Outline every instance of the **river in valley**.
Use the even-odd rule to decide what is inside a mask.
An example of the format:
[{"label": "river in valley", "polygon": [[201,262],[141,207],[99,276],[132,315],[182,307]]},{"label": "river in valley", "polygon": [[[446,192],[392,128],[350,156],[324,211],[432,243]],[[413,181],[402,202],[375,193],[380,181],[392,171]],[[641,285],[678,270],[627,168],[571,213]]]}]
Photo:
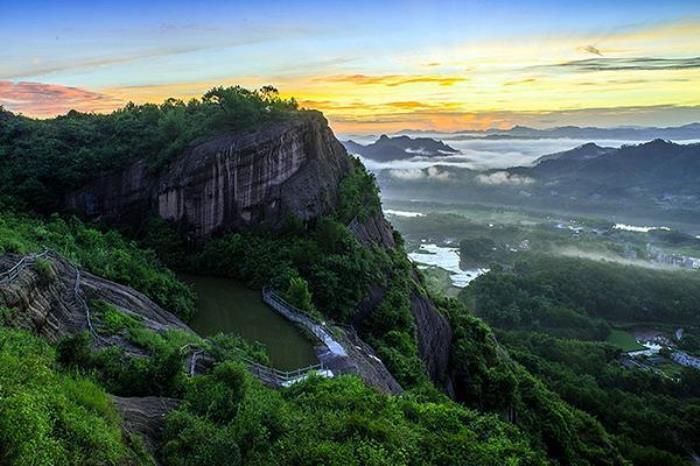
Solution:
[{"label": "river in valley", "polygon": [[433,244],[424,244],[420,245],[418,249],[408,254],[409,258],[414,262],[420,265],[438,267],[447,271],[450,275],[450,279],[453,287],[460,288],[464,288],[472,281],[479,276],[490,271],[486,268],[467,268],[463,269],[460,262],[459,248],[454,247],[440,246]]},{"label": "river in valley", "polygon": [[270,359],[271,366],[284,370],[295,369],[318,363],[313,348],[314,344],[302,334],[301,330],[262,301],[261,292],[247,287],[242,283],[235,280],[207,276],[179,275],[180,279],[192,286],[198,297],[198,311],[190,326],[202,336],[212,336],[218,333],[231,333],[239,335],[249,342],[258,341],[266,346]]}]

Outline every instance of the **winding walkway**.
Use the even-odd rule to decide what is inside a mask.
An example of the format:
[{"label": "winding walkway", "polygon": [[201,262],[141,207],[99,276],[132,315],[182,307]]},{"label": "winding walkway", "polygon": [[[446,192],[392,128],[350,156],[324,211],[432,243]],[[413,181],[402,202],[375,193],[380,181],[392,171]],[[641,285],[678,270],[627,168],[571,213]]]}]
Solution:
[{"label": "winding walkway", "polygon": [[[312,316],[288,303],[269,287],[262,290],[263,301],[289,320],[307,329],[322,343],[316,350],[320,363],[289,371],[285,371],[270,367],[247,358],[240,357],[251,373],[266,384],[279,387],[286,387],[305,379],[313,372],[323,377],[332,377],[345,373],[352,373],[356,372],[349,359],[347,352],[324,323],[320,323]],[[84,313],[87,328],[96,341],[104,345],[109,344],[110,340],[105,338],[96,330],[90,309],[85,300],[81,288],[81,272],[79,267],[69,263],[75,272],[75,280],[71,293],[74,300]],[[37,259],[54,255],[52,251],[45,249],[40,253],[33,253],[22,257],[9,269],[0,273],[0,285],[14,281],[24,269],[34,264]],[[197,374],[197,363],[206,358],[206,350],[196,345],[187,344],[180,350],[186,354],[186,368],[188,375],[193,376]],[[208,344],[214,344],[210,339]]]},{"label": "winding walkway", "polygon": [[34,253],[27,255],[23,256],[16,264],[9,269],[3,272],[0,272],[0,283],[7,283],[15,280],[22,270],[31,265],[38,259],[47,256],[49,252],[46,248],[42,253]]}]

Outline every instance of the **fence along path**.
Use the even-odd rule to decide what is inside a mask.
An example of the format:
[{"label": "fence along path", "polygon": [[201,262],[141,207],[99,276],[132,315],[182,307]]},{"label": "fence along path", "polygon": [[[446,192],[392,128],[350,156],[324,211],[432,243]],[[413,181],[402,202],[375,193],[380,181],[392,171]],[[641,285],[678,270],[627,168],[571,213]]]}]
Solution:
[{"label": "fence along path", "polygon": [[[286,302],[276,293],[267,287],[263,291],[263,300],[274,309],[289,320],[303,326],[309,330],[323,343],[324,349],[321,354],[321,363],[302,368],[286,371],[267,366],[247,358],[241,357],[251,373],[264,382],[276,386],[288,386],[307,377],[312,371],[326,377],[332,377],[337,374],[350,371],[346,368],[330,370],[323,361],[347,357],[347,353],[342,346],[323,325],[318,323],[312,316]],[[100,343],[109,343],[95,328],[90,309],[82,295],[81,284],[81,273],[79,268],[71,264],[75,272],[75,280],[72,293],[76,303],[84,312],[88,329],[92,336]],[[47,249],[40,253],[34,253],[24,256],[14,265],[9,269],[0,273],[0,283],[6,283],[15,280],[24,269],[34,263],[37,259],[50,256],[51,251]],[[195,375],[198,358],[205,352],[202,348],[195,348],[189,344],[180,349],[190,353],[187,368],[190,376]]]},{"label": "fence along path", "polygon": [[19,274],[22,270],[28,266],[32,265],[37,259],[47,256],[49,251],[45,249],[40,253],[34,253],[27,255],[23,256],[16,264],[6,271],[0,273],[0,283],[10,282],[16,279]]}]

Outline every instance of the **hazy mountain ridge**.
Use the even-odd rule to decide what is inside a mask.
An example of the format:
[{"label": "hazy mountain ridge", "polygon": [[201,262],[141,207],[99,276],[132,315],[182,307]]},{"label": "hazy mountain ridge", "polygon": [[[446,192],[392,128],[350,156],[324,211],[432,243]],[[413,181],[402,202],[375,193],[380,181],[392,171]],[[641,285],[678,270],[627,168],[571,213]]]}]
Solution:
[{"label": "hazy mountain ridge", "polygon": [[[593,144],[588,144],[566,152],[543,157],[534,166],[526,171],[536,177],[545,178],[564,178],[571,181],[583,180],[600,184],[610,188],[627,186],[632,187],[649,186],[663,191],[670,186],[677,186],[679,182],[690,181],[697,181],[700,174],[700,144],[692,144],[682,145],[659,139],[656,139],[647,143],[622,147],[618,149],[602,148]],[[559,170],[552,171],[553,166]]]},{"label": "hazy mountain ridge", "polygon": [[432,157],[443,155],[456,154],[460,152],[441,141],[430,138],[412,138],[405,135],[393,137],[382,135],[373,143],[367,145],[363,145],[351,140],[341,141],[348,151],[376,161],[386,161],[406,159],[419,155]]},{"label": "hazy mountain ridge", "polygon": [[563,138],[592,140],[597,139],[612,139],[642,141],[647,141],[659,138],[675,140],[685,140],[700,139],[700,122],[694,122],[689,124],[673,127],[646,127],[630,126],[610,127],[606,128],[601,127],[562,126],[547,128],[535,128],[516,125],[509,129],[490,128],[483,130],[462,130],[447,132],[412,129],[408,129],[397,132],[396,135],[411,134],[427,134],[448,135],[450,140],[489,139],[551,139]]},{"label": "hazy mountain ridge", "polygon": [[[700,197],[700,144],[683,144],[657,139],[642,144],[626,145],[619,148],[602,147],[590,142],[574,149],[542,156],[531,166],[517,166],[501,169],[478,170],[447,164],[437,164],[422,170],[423,176],[402,177],[401,171],[392,169],[380,171],[377,176],[385,194],[391,197],[448,202],[483,202],[548,210],[563,210],[584,213],[613,213],[621,211],[663,219],[688,221],[697,214]],[[442,174],[439,178],[431,175],[430,170]]]}]

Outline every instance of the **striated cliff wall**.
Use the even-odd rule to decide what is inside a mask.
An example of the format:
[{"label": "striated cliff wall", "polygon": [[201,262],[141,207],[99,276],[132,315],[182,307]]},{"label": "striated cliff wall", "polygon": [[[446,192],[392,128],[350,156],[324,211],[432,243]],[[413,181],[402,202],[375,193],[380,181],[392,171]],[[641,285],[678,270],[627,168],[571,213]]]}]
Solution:
[{"label": "striated cliff wall", "polygon": [[68,195],[65,202],[66,206],[91,218],[136,225],[149,215],[155,214],[179,224],[194,237],[206,237],[220,230],[262,224],[279,227],[290,215],[307,220],[326,212],[335,204],[339,182],[351,168],[351,160],[320,114],[311,112],[269,125],[259,131],[221,136],[194,145],[177,157],[159,174],[151,174],[142,159],[123,170],[94,180],[89,185]]},{"label": "striated cliff wall", "polygon": [[[95,180],[82,189],[69,195],[66,200],[67,206],[89,217],[110,222],[138,225],[149,215],[156,214],[165,219],[178,223],[194,238],[205,238],[223,229],[236,229],[254,225],[280,226],[291,214],[302,219],[311,219],[332,209],[336,202],[339,182],[352,168],[351,160],[320,114],[311,111],[294,118],[269,125],[256,132],[226,135],[195,144],[175,159],[159,175],[151,174],[142,159],[119,172]],[[431,377],[441,383],[445,380],[452,332],[446,319],[437,310],[431,301],[416,291],[411,297],[411,308],[417,324],[417,338],[420,354]],[[348,227],[363,245],[370,247],[374,244],[387,248],[395,248],[394,231],[381,212],[362,221],[355,219]],[[355,322],[360,322],[383,300],[384,290],[374,286],[359,307]]]}]

